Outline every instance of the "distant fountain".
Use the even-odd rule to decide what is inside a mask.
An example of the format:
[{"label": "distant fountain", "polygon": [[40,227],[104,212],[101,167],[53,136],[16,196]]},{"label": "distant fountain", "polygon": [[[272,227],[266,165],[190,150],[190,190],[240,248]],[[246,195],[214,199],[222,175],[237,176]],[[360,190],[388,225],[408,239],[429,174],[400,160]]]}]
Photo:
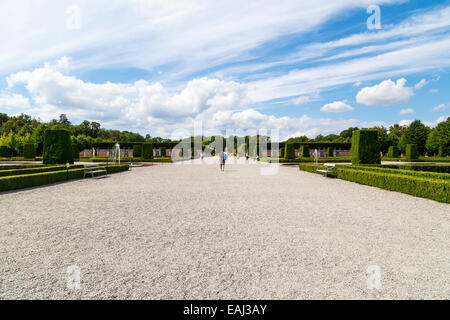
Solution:
[{"label": "distant fountain", "polygon": [[314,160],[315,164],[318,164],[318,151],[316,148],[314,151]]}]

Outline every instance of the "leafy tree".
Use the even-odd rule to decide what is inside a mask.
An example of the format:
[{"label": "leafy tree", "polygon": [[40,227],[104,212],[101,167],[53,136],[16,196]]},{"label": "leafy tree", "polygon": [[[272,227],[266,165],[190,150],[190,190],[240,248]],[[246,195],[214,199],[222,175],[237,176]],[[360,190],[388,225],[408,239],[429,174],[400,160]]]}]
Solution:
[{"label": "leafy tree", "polygon": [[450,155],[450,117],[448,117],[446,121],[440,122],[430,133],[426,142],[426,147],[429,152],[435,154],[439,153],[439,148],[442,148],[443,156]]},{"label": "leafy tree", "polygon": [[424,154],[426,151],[426,143],[429,132],[430,133],[431,129],[423,124],[420,120],[414,120],[408,127],[404,132],[399,142],[398,147],[402,152],[406,150],[406,144],[416,144],[418,149],[419,154]]},{"label": "leafy tree", "polygon": [[340,133],[340,137],[343,138],[345,142],[351,142],[352,135],[354,130],[359,130],[359,128],[357,127],[349,127],[348,129],[344,130]]}]

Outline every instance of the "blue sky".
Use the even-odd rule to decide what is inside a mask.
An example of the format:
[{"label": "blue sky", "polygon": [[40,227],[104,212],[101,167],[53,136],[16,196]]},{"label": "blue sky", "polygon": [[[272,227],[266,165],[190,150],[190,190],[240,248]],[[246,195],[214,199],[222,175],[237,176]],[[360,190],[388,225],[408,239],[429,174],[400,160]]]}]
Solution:
[{"label": "blue sky", "polygon": [[[48,121],[64,112],[72,122],[77,123],[85,119],[102,123],[104,127],[136,131],[154,136],[174,137],[193,134],[193,128],[200,123],[205,134],[243,132],[250,130],[279,130],[281,139],[289,136],[337,133],[350,126],[367,127],[377,125],[406,124],[417,118],[432,126],[450,115],[450,74],[450,1],[363,0],[269,1],[164,1],[160,0],[98,1],[23,1],[0,5],[1,36],[3,40],[0,53],[0,111],[12,115],[24,112]],[[380,29],[369,29],[366,22],[372,14],[366,8],[376,4],[380,11]]]}]

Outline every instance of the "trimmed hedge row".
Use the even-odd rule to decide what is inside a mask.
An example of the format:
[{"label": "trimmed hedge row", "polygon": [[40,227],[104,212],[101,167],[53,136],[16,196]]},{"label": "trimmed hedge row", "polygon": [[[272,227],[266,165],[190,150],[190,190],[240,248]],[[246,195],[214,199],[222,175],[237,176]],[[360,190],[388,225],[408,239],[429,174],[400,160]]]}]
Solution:
[{"label": "trimmed hedge row", "polygon": [[411,165],[406,164],[402,165],[392,164],[388,164],[386,165],[382,165],[383,168],[399,169],[403,170],[424,171],[429,172],[446,173],[450,173],[450,165],[419,165],[415,164]]},{"label": "trimmed hedge row", "polygon": [[360,170],[353,170],[342,167],[337,167],[337,178],[366,185],[377,187],[388,190],[400,192],[412,195],[414,196],[426,198],[446,203],[450,203],[450,181],[443,180],[415,177],[408,175],[383,173]]},{"label": "trimmed hedge row", "polygon": [[450,174],[448,173],[425,172],[425,171],[404,170],[380,167],[366,166],[360,166],[356,165],[346,166],[344,167],[339,165],[336,167],[343,168],[350,170],[354,170],[365,171],[385,173],[392,174],[405,175],[424,178],[435,179],[450,180]]},{"label": "trimmed hedge row", "polygon": [[[49,166],[33,168],[19,169],[4,170],[0,170],[0,177],[12,176],[19,175],[25,175],[39,173],[57,171],[66,170],[66,166],[65,165],[61,165],[59,166]],[[76,169],[83,168],[83,165],[70,165],[70,170]]]},{"label": "trimmed hedge row", "polygon": [[322,167],[322,165],[310,164],[300,164],[299,166],[299,170],[308,172],[312,173],[316,173],[316,170],[321,167]]},{"label": "trimmed hedge row", "polygon": [[[0,191],[7,191],[21,189],[31,187],[39,186],[73,179],[79,179],[83,178],[84,174],[84,168],[77,169],[69,170],[68,174],[66,170],[50,172],[39,173],[24,175],[19,175],[7,177],[0,177]],[[107,173],[113,173],[125,171],[129,170],[129,165],[115,165],[113,166],[107,166]]]},{"label": "trimmed hedge row", "polygon": [[7,170],[28,169],[31,168],[38,168],[45,167],[44,165],[40,164],[22,164],[20,165],[0,165],[0,171]]}]

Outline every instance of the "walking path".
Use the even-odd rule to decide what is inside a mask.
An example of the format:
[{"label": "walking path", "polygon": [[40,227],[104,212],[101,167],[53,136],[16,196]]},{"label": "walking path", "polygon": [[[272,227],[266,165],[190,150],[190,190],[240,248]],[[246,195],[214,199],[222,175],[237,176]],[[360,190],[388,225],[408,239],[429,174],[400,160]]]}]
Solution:
[{"label": "walking path", "polygon": [[[450,205],[299,171],[297,167],[280,167],[277,175],[260,175],[260,168],[268,164],[227,165],[224,173],[220,172],[218,165],[184,165],[167,164],[141,168],[100,179],[86,179],[20,191],[0,194],[0,299],[34,298],[201,299],[241,299],[432,298],[449,299],[450,260]],[[68,266],[77,265],[81,271],[81,289],[75,290],[66,288]]]}]

